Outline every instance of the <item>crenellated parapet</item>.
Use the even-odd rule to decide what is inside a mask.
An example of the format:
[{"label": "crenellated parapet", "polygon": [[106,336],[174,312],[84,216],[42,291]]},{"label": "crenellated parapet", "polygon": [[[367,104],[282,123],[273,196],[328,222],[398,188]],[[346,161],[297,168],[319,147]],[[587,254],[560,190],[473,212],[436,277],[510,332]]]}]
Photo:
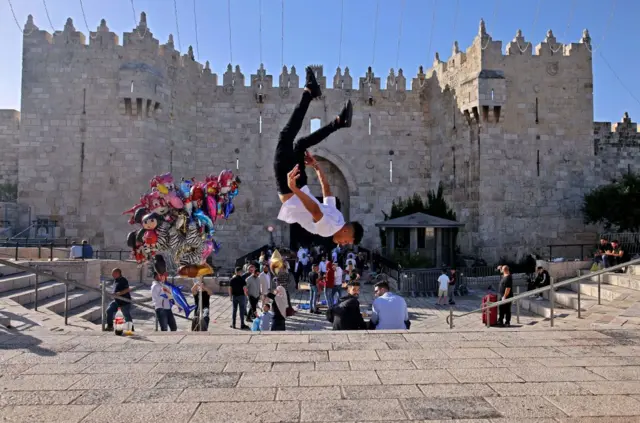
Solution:
[{"label": "crenellated parapet", "polygon": [[612,123],[610,122],[594,122],[594,134],[593,143],[594,153],[597,158],[597,164],[600,175],[606,180],[616,179],[628,172],[640,172],[640,162],[637,157],[640,157],[640,136],[637,123],[632,121],[627,112],[625,112],[621,122]]},{"label": "crenellated parapet", "polygon": [[[371,107],[385,103],[400,103],[409,98],[417,99],[426,86],[439,86],[442,93],[448,87],[458,109],[468,117],[469,123],[500,123],[502,110],[510,99],[507,81],[523,67],[535,71],[535,61],[544,62],[545,75],[554,76],[584,60],[584,68],[591,66],[591,37],[586,29],[578,43],[561,44],[550,30],[543,41],[534,47],[519,30],[513,40],[506,45],[506,52],[502,53],[502,42],[493,39],[486,29],[485,23],[481,19],[477,35],[467,50],[461,50],[456,40],[453,44],[450,57],[444,60],[437,51],[429,69],[421,67],[409,86],[402,69],[391,69],[382,82],[370,66],[363,75],[357,78],[358,84],[356,88],[349,68],[337,68],[329,87],[321,65],[312,65],[318,82],[328,96],[332,90],[340,90],[339,95],[345,98],[354,98]],[[192,46],[184,53],[176,50],[172,35],[163,45],[154,37],[147,23],[147,15],[142,11],[137,27],[123,34],[121,46],[119,36],[110,31],[106,21],[102,19],[96,30],[88,34],[88,44],[85,36],[74,27],[72,19],[68,19],[62,31],[57,31],[52,35],[39,29],[30,15],[24,29],[25,55],[29,55],[36,63],[45,48],[73,49],[75,53],[84,54],[90,64],[92,58],[102,59],[111,50],[121,61],[118,71],[118,92],[122,113],[145,117],[153,117],[173,99],[172,91],[176,84],[188,84],[192,87],[189,92],[221,93],[228,96],[249,94],[258,104],[289,96],[291,89],[302,87],[296,67],[283,67],[275,87],[274,80],[261,63],[255,74],[250,74],[248,86],[239,66],[230,63],[219,78],[208,62],[202,64],[196,60]]]},{"label": "crenellated parapet", "polygon": [[632,121],[627,112],[625,112],[621,122],[594,122],[594,140],[597,145],[611,144],[640,146],[640,134],[638,131],[638,124]]}]

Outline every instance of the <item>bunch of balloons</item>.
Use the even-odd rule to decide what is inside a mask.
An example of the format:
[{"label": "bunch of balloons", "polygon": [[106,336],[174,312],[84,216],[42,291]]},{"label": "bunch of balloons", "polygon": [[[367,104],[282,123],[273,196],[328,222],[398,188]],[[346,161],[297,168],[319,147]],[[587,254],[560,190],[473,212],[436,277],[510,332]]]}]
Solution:
[{"label": "bunch of balloons", "polygon": [[226,220],[234,211],[233,198],[238,195],[239,178],[235,176],[231,170],[224,170],[218,175],[209,175],[202,181],[184,179],[177,185],[171,173],[155,176],[150,182],[150,190],[141,196],[139,203],[123,213],[132,215],[129,221],[130,225],[141,225],[141,228],[130,232],[127,237],[127,244],[132,250],[133,256],[138,263],[144,263],[152,259],[160,250],[172,255],[175,262],[182,265],[179,274],[190,277],[202,276],[204,271],[207,275],[210,269],[206,264],[206,259],[212,252],[217,253],[220,247],[214,238],[216,222],[222,219]]}]

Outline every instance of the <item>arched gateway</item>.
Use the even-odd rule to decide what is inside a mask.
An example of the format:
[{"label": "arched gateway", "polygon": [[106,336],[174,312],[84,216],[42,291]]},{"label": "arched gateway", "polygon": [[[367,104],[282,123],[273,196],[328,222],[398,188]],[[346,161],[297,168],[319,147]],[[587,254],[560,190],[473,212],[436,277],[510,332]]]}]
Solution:
[{"label": "arched gateway", "polygon": [[[337,207],[342,213],[347,222],[349,219],[349,207],[350,203],[349,194],[349,185],[345,177],[339,168],[332,162],[316,154],[316,159],[324,171],[333,194],[336,198]],[[331,238],[323,238],[317,235],[309,233],[298,224],[292,224],[290,227],[290,248],[297,249],[300,244],[307,246],[314,244],[321,244],[332,245]],[[308,178],[308,185],[313,195],[320,201],[322,201],[322,190],[318,179],[314,171],[308,168],[307,170]]]}]

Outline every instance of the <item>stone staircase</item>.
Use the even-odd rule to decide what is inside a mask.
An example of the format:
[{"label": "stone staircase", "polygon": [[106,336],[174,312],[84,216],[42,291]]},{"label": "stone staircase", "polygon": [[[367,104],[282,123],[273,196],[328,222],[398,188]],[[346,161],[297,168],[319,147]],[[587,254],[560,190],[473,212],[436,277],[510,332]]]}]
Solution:
[{"label": "stone staircase", "polygon": [[[598,280],[597,276],[579,283],[574,283],[557,289],[555,293],[555,301],[554,318],[577,315],[578,305],[578,289],[580,293],[581,313],[583,319],[590,319],[597,323],[607,323],[619,317],[636,318],[635,313],[625,313],[629,308],[633,309],[636,304],[640,312],[640,265],[630,266],[624,274],[608,273],[601,276],[600,296],[602,304],[598,305]],[[549,293],[546,292],[543,300],[531,298],[521,300],[521,309],[547,318],[551,318],[551,304],[549,300]],[[581,275],[589,274],[589,270],[582,270]],[[636,316],[640,319],[640,313]]]},{"label": "stone staircase", "polygon": [[[30,310],[34,310],[36,297],[35,290],[35,284],[36,278],[34,274],[27,273],[10,266],[0,265],[0,299],[9,300]],[[94,291],[70,286],[68,294],[68,317],[76,321],[86,321],[88,327],[98,330],[101,319],[101,293]],[[61,316],[64,314],[64,294],[65,288],[64,283],[46,279],[41,277],[38,284],[38,311],[48,311]],[[133,286],[132,299],[150,304],[151,298],[150,287],[142,284],[137,286]],[[149,311],[135,307],[132,312],[134,319],[148,319],[153,317]],[[107,299],[107,304],[111,301]]]}]

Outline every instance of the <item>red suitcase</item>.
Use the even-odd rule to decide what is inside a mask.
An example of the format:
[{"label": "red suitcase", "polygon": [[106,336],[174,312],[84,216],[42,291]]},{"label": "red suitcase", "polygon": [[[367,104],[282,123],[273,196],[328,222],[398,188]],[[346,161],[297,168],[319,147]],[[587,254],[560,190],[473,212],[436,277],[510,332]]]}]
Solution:
[{"label": "red suitcase", "polygon": [[[489,309],[489,325],[493,326],[497,323],[498,313],[497,305]],[[485,304],[490,303],[494,303],[498,301],[498,298],[496,294],[486,294],[482,299],[482,308],[485,309]],[[482,322],[486,325],[486,321],[487,317],[486,310],[484,310],[482,314]]]}]

